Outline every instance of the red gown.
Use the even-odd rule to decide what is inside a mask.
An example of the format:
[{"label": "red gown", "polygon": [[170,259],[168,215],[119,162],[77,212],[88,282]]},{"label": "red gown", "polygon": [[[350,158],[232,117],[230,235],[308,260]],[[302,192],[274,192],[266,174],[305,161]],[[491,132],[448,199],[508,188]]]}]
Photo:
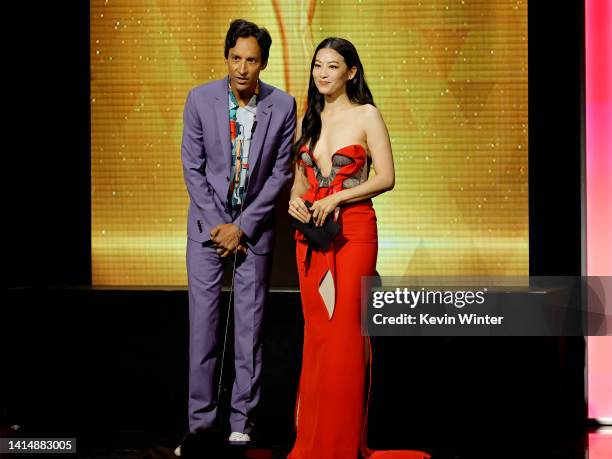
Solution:
[{"label": "red gown", "polygon": [[[428,454],[418,451],[373,451],[366,447],[366,429],[367,407],[365,400],[365,373],[368,361],[366,342],[361,333],[361,276],[374,276],[378,250],[376,216],[370,199],[340,207],[336,217],[341,229],[330,248],[325,252],[310,249],[302,234],[296,230],[296,255],[305,325],[303,359],[295,416],[297,439],[287,459],[357,459],[360,451],[364,458],[379,459],[418,459],[429,458]],[[304,165],[310,187],[302,199],[313,202],[340,190],[353,187],[367,179],[368,159],[363,145],[355,144],[341,148],[332,155],[332,169],[329,176],[323,176],[308,148],[304,146],[299,153],[299,161]]]}]

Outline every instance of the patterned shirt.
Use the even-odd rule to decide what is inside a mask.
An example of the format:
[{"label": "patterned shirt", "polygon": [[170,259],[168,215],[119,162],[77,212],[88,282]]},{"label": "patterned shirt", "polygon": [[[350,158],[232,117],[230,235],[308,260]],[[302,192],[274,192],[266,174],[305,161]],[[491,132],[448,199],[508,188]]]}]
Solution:
[{"label": "patterned shirt", "polygon": [[230,130],[232,157],[232,161],[231,178],[228,198],[232,207],[236,207],[241,205],[245,196],[246,187],[248,178],[248,170],[249,166],[248,161],[250,147],[256,115],[257,96],[259,91],[259,85],[246,106],[240,107],[236,98],[232,90],[228,80],[228,93]]}]

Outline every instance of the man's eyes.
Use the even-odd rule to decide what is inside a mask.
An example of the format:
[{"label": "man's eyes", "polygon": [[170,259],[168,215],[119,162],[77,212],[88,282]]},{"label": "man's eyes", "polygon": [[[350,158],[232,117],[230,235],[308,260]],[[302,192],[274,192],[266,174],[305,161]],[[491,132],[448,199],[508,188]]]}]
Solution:
[{"label": "man's eyes", "polygon": [[[255,63],[258,61],[254,58],[250,58],[246,60],[248,61],[246,62],[251,63]],[[241,58],[237,56],[233,56],[232,59],[235,62],[237,62],[241,60]]]}]

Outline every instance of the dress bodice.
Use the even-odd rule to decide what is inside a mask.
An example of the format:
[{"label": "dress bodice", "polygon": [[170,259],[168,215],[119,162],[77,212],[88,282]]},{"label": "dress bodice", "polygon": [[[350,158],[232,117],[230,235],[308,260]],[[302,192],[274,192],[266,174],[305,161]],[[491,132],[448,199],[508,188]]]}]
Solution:
[{"label": "dress bodice", "polygon": [[354,187],[368,179],[369,165],[367,154],[365,148],[359,144],[352,144],[339,149],[332,154],[332,165],[331,172],[326,176],[322,173],[314,158],[314,155],[306,145],[301,147],[298,160],[304,165],[310,188],[307,193],[303,196],[303,199],[313,202],[335,192],[345,189]]},{"label": "dress bodice", "polygon": [[[369,161],[365,148],[359,144],[352,144],[338,149],[332,156],[332,168],[328,176],[323,175],[315,160],[314,156],[307,146],[302,146],[299,151],[298,162],[304,166],[310,188],[300,197],[305,201],[313,203],[343,189],[355,187],[368,179]],[[377,240],[376,219],[371,199],[366,199],[360,202],[343,205],[337,208],[333,218],[342,226],[336,238],[337,242],[348,239],[363,242]],[[299,231],[295,231],[296,240],[306,242],[305,236]]]}]

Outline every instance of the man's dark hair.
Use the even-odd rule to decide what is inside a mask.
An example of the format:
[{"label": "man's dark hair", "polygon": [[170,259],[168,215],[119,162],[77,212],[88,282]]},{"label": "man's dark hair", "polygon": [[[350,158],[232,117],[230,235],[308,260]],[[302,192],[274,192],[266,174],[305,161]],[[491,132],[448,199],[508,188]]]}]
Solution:
[{"label": "man's dark hair", "polygon": [[224,55],[227,60],[229,53],[229,49],[235,47],[238,38],[244,38],[253,37],[256,39],[261,50],[262,60],[263,65],[267,64],[269,55],[269,51],[272,41],[270,34],[265,28],[261,28],[251,22],[241,19],[236,19],[231,23],[226,35]]}]

